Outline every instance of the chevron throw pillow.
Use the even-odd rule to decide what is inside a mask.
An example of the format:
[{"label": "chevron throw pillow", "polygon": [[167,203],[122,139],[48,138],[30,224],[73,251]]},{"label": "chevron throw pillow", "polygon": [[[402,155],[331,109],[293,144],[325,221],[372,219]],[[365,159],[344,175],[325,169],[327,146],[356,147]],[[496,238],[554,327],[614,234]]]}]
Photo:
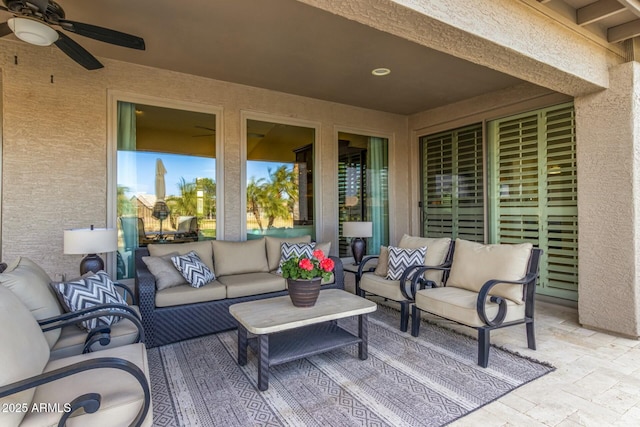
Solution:
[{"label": "chevron throw pillow", "polygon": [[424,265],[424,260],[427,248],[423,247],[415,249],[409,249],[390,246],[388,247],[389,255],[388,271],[386,279],[391,280],[400,280],[404,272],[408,267],[418,265]]},{"label": "chevron throw pillow", "polygon": [[[98,273],[69,282],[57,283],[53,285],[55,290],[62,296],[61,300],[64,304],[67,311],[73,312],[103,304],[118,304],[127,305],[126,301],[117,291],[110,278],[107,273],[103,271],[99,271]],[[99,326],[108,326],[117,323],[121,318],[117,316],[104,316],[102,317],[89,319],[77,325],[88,330],[92,330]],[[117,311],[119,310],[111,308],[110,311]]]},{"label": "chevron throw pillow", "polygon": [[215,280],[216,278],[214,272],[208,268],[194,251],[192,251],[187,254],[179,256],[174,256],[170,258],[176,268],[193,288],[199,288]]},{"label": "chevron throw pillow", "polygon": [[282,266],[284,262],[291,258],[299,258],[303,257],[311,258],[313,254],[315,247],[315,242],[307,243],[299,243],[281,242],[281,257],[279,266],[277,270],[278,275],[282,273]]}]

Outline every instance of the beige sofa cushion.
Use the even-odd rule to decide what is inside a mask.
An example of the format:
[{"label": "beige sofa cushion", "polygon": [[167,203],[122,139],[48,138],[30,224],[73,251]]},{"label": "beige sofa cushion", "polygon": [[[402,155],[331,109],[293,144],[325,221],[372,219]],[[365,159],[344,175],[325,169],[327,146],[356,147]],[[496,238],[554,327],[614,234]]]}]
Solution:
[{"label": "beige sofa cushion", "polygon": [[[274,271],[278,269],[281,257],[281,242],[298,243],[307,243],[311,242],[311,236],[306,234],[305,236],[286,238],[267,236],[265,237],[266,251],[268,261],[268,265],[269,271]],[[328,251],[327,253],[324,255],[328,255]]]},{"label": "beige sofa cushion", "polygon": [[[421,290],[416,293],[415,303],[418,308],[445,318],[473,327],[477,327],[485,325],[480,319],[477,313],[476,307],[478,294],[469,290],[447,286],[447,287],[436,288]],[[507,313],[504,322],[516,321],[524,319],[525,315],[525,307],[507,299]],[[498,311],[499,305],[491,302],[488,297],[485,307],[485,311],[489,320],[494,319]]]},{"label": "beige sofa cushion", "polygon": [[317,251],[318,249],[322,250],[326,258],[330,256],[331,242],[318,242],[320,243],[316,243],[315,248]]},{"label": "beige sofa cushion", "polygon": [[268,272],[269,270],[265,246],[265,239],[258,239],[239,242],[224,241],[220,240],[212,241],[214,256],[215,273],[218,277],[222,276],[258,272]]},{"label": "beige sofa cushion", "polygon": [[279,291],[285,290],[285,279],[278,275],[265,272],[259,272],[255,273],[241,274],[221,277],[218,280],[225,285],[227,289],[227,298],[233,298]]},{"label": "beige sofa cushion", "polygon": [[195,288],[188,284],[181,285],[169,288],[156,292],[155,297],[155,303],[156,307],[165,307],[209,301],[218,300],[226,298],[226,287],[218,281],[213,281],[199,288]]},{"label": "beige sofa cushion", "polygon": [[[20,257],[9,265],[5,271],[0,276],[0,283],[13,292],[25,306],[29,309],[36,320],[40,320],[60,315],[64,312],[58,302],[50,286],[51,279],[45,271],[35,263],[26,257]],[[45,336],[50,348],[53,346],[60,336],[60,330],[56,329],[45,333]]]},{"label": "beige sofa cushion", "polygon": [[360,284],[360,288],[365,291],[376,295],[396,301],[405,301],[406,299],[402,294],[400,287],[400,280],[388,280],[384,277],[381,277],[376,274],[364,274],[361,279]]},{"label": "beige sofa cushion", "polygon": [[[5,287],[0,286],[0,386],[4,386],[42,373],[49,358],[49,346],[36,320],[28,308],[23,305],[15,294]],[[0,408],[4,408],[8,405],[19,405],[25,403],[29,404],[33,401],[34,389],[31,389],[0,399]],[[0,410],[0,425],[5,426],[19,425],[25,414],[19,411]]]},{"label": "beige sofa cushion", "polygon": [[[521,280],[526,274],[527,268],[532,249],[532,243],[512,244],[494,244],[486,245],[456,238],[455,248],[450,276],[447,282],[447,286],[465,289],[478,293],[485,282],[492,279],[513,280]],[[490,294],[506,298],[519,304],[523,304],[523,290],[521,285],[500,284],[493,288]]]},{"label": "beige sofa cushion", "polygon": [[157,290],[162,290],[171,287],[187,283],[186,280],[176,268],[172,262],[171,257],[180,255],[176,252],[173,252],[159,257],[149,256],[142,257],[143,261],[155,278],[156,286]]},{"label": "beige sofa cushion", "polygon": [[[50,360],[73,356],[81,354],[83,349],[85,340],[87,336],[86,331],[79,329],[76,325],[71,325],[62,328],[62,332],[59,339],[51,350],[50,356]],[[122,319],[117,323],[111,326],[111,342],[105,347],[95,343],[93,349],[94,351],[117,347],[134,343],[138,335],[138,329],[132,321],[128,319]],[[130,306],[130,308],[140,314],[137,306]]]},{"label": "beige sofa cushion", "polygon": [[[139,382],[132,376],[124,371],[117,369],[90,370],[37,387],[33,400],[35,402],[44,402],[56,404],[60,407],[83,394],[90,393],[98,393],[102,396],[100,408],[95,414],[84,414],[71,417],[66,424],[70,427],[79,426],[126,426],[130,424],[142,406],[144,396]],[[46,365],[45,371],[51,371],[83,361],[104,357],[112,357],[124,359],[138,366],[142,370],[149,382],[149,367],[144,344],[140,343],[71,357],[52,361]],[[54,411],[45,411],[41,412],[29,412],[20,427],[50,426],[57,425],[60,414]],[[142,426],[151,426],[153,420],[151,407]]]},{"label": "beige sofa cushion", "polygon": [[212,241],[198,241],[200,242],[163,244],[149,244],[148,249],[151,256],[158,257],[167,255],[173,252],[177,252],[180,255],[184,255],[192,251],[196,252],[199,257],[203,262],[211,271],[215,271],[214,267],[213,256]]},{"label": "beige sofa cushion", "polygon": [[381,246],[380,251],[378,258],[378,262],[374,271],[374,274],[381,277],[386,277],[388,273],[389,252],[387,246]]},{"label": "beige sofa cushion", "polygon": [[[426,246],[427,250],[425,257],[425,265],[430,266],[436,266],[441,264],[445,261],[451,242],[451,238],[433,238],[410,236],[405,234],[401,239],[397,247],[415,249]],[[441,285],[443,273],[438,271],[428,271],[425,275],[426,279],[434,281],[437,285]]]}]

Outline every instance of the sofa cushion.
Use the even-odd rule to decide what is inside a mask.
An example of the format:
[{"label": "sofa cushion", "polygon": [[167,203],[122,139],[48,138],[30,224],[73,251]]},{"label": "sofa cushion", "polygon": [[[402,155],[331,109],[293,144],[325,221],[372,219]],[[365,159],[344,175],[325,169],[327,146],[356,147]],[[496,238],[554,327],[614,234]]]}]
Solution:
[{"label": "sofa cushion", "polygon": [[374,274],[381,277],[386,277],[388,273],[388,268],[389,254],[387,246],[381,246],[380,251],[378,258],[378,262],[374,271]]},{"label": "sofa cushion", "polygon": [[175,267],[193,288],[199,288],[215,280],[216,278],[214,272],[212,271],[204,264],[196,253],[192,251],[184,255],[179,255],[171,257],[171,261]]},{"label": "sofa cushion", "polygon": [[331,242],[316,242],[314,250],[322,250],[324,255],[326,257],[330,256]]},{"label": "sofa cushion", "polygon": [[216,280],[203,287],[199,288],[195,288],[187,284],[169,288],[156,292],[155,297],[155,307],[167,307],[218,300],[226,299],[226,287],[217,280]]},{"label": "sofa cushion", "polygon": [[186,254],[192,251],[196,253],[202,261],[211,271],[215,271],[213,260],[213,256],[212,241],[198,241],[200,242],[180,243],[148,244],[148,248],[150,256],[162,256],[167,255],[173,252],[177,252],[180,256]]},{"label": "sofa cushion", "polygon": [[412,249],[389,246],[388,248],[389,254],[388,273],[386,278],[389,280],[400,280],[403,274],[408,267],[413,266],[423,265],[427,248],[423,247]]},{"label": "sofa cushion", "polygon": [[[95,414],[87,414],[80,411],[68,421],[68,425],[97,426],[125,426],[130,424],[142,406],[144,396],[139,382],[131,375],[118,369],[89,370],[42,385],[36,388],[33,401],[57,404],[62,408],[78,396],[88,393],[98,393],[102,396],[100,408]],[[149,383],[149,367],[144,344],[140,343],[71,357],[49,362],[45,369],[46,373],[72,364],[103,357],[110,357],[124,359],[140,367]],[[21,426],[53,426],[57,424],[61,414],[55,411],[34,411],[28,413]],[[150,408],[147,416],[142,426],[152,426],[152,408]]]},{"label": "sofa cushion", "polygon": [[[101,270],[97,273],[74,281],[58,283],[53,286],[62,296],[65,304],[68,311],[73,312],[103,304],[118,304],[127,305],[126,301],[117,291],[107,273]],[[89,319],[78,324],[88,330],[94,329],[99,326],[108,326],[117,323],[121,318],[117,316],[104,316],[102,317]]]},{"label": "sofa cushion", "polygon": [[[476,308],[478,293],[464,289],[445,286],[447,287],[434,288],[417,291],[415,302],[417,307],[436,315],[473,327],[483,326],[484,324],[478,316]],[[525,307],[507,299],[507,313],[504,322],[516,321],[524,319],[525,313]],[[485,311],[489,319],[493,319],[497,314],[500,305],[490,302],[488,296],[485,307]]]},{"label": "sofa cushion", "polygon": [[146,256],[142,257],[143,262],[146,264],[149,270],[154,275],[157,290],[161,290],[186,283],[186,280],[174,265],[171,260],[172,257],[179,255],[176,251],[160,257]]},{"label": "sofa cushion", "polygon": [[[0,387],[34,376],[41,374],[49,358],[49,346],[39,325],[29,309],[23,305],[17,296],[7,288],[0,286],[0,348]],[[29,404],[33,401],[34,389],[30,389],[0,399],[0,408],[6,408],[13,404],[18,407],[25,403]],[[0,425],[5,426],[19,425],[26,413],[17,411],[0,410]]]},{"label": "sofa cushion", "polygon": [[[36,320],[41,320],[60,315],[63,311],[49,285],[51,280],[47,273],[35,263],[26,257],[19,257],[7,267],[5,271],[0,274],[0,283],[12,291],[25,306],[29,309]],[[60,329],[55,329],[45,333],[46,338],[50,348],[51,348],[60,336]]]},{"label": "sofa cushion", "polygon": [[[77,355],[82,353],[87,335],[86,331],[80,329],[74,325],[62,327],[62,329],[60,337],[51,350],[50,356],[50,360],[58,359]],[[94,344],[93,350],[99,350],[117,347],[135,342],[139,332],[135,324],[130,319],[122,319],[116,324],[111,326],[110,331],[111,341],[107,346],[102,346],[98,344]],[[131,306],[131,308],[140,314],[137,306]]]},{"label": "sofa cushion", "polygon": [[[532,249],[532,243],[512,244],[494,244],[486,245],[457,238],[455,248],[450,276],[447,282],[447,286],[462,288],[478,293],[485,282],[492,279],[513,280],[521,280],[526,274],[528,264]],[[500,284],[494,287],[489,294],[504,297],[519,304],[523,304],[523,292],[522,285]]]},{"label": "sofa cushion", "polygon": [[255,272],[269,272],[264,239],[258,239],[239,242],[223,241],[220,240],[212,241],[214,256],[215,271],[217,276],[241,274]]},{"label": "sofa cushion", "polygon": [[218,280],[227,287],[227,298],[233,298],[279,291],[285,290],[285,279],[278,275],[271,273],[260,272],[254,273],[240,274],[222,277]]},{"label": "sofa cushion", "polygon": [[295,258],[300,258],[304,257],[308,258],[312,258],[315,247],[315,242],[307,243],[297,243],[283,242],[281,245],[281,258],[279,266],[276,272],[278,274],[282,274],[282,267],[284,263],[290,259]]},{"label": "sofa cushion", "polygon": [[[285,238],[281,237],[266,236],[265,239],[266,249],[268,261],[269,271],[273,271],[277,270],[280,264],[281,254],[281,242],[298,243],[307,243],[311,242],[311,235],[305,235],[305,236]],[[328,256],[328,253],[324,254]]]},{"label": "sofa cushion", "polygon": [[[436,266],[444,263],[451,243],[451,238],[434,238],[411,236],[404,234],[397,247],[414,249],[421,247],[427,247],[424,265],[431,266]],[[440,286],[442,283],[443,272],[439,271],[429,271],[425,273],[425,278],[434,282]]]},{"label": "sofa cushion", "polygon": [[376,295],[396,301],[404,301],[406,299],[400,290],[400,280],[388,280],[384,277],[381,277],[375,274],[364,274],[361,279],[360,284],[360,288],[365,291]]}]

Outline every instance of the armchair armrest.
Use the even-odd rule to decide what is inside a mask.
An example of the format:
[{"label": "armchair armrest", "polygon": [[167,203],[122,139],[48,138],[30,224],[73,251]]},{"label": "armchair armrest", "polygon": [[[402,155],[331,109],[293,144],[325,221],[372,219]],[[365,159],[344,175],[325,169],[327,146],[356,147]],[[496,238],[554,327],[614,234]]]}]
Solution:
[{"label": "armchair armrest", "polygon": [[344,289],[344,272],[342,262],[339,257],[334,256],[330,256],[328,257],[334,261],[334,279],[335,283],[339,286],[340,289]]},{"label": "armchair armrest", "polygon": [[417,266],[413,276],[412,275],[410,287],[407,292],[406,286],[400,289],[406,297],[411,300],[415,300],[415,295],[418,289],[418,284],[420,287],[420,289],[424,289],[427,283],[427,282],[431,282],[433,287],[436,284],[431,281],[429,281],[423,278],[425,272],[432,270],[438,271],[449,272],[451,268],[451,262],[447,262],[436,266]]},{"label": "armchair armrest", "polygon": [[[129,426],[140,426],[145,419],[149,411],[151,398],[149,385],[144,372],[137,366],[131,362],[123,359],[112,357],[105,357],[80,362],[13,383],[0,387],[0,399],[19,392],[45,384],[86,371],[94,369],[120,369],[132,375],[139,382],[144,394],[144,401],[142,407],[133,421]],[[98,393],[89,393],[78,397],[71,402],[70,411],[63,414],[58,425],[63,427],[73,411],[83,408],[87,413],[93,413],[99,410],[101,397]]]},{"label": "armchair armrest", "polygon": [[137,299],[135,295],[132,291],[127,285],[117,282],[113,282],[113,286],[123,289],[123,296],[125,300],[129,303],[127,300],[130,298],[131,302],[130,304],[133,305],[138,305]]},{"label": "armchair armrest", "polygon": [[477,312],[481,320],[488,326],[498,326],[502,324],[506,315],[507,305],[505,298],[498,296],[490,296],[488,300],[499,305],[498,312],[494,319],[488,319],[485,308],[486,300],[489,295],[490,290],[495,286],[499,284],[519,284],[525,287],[535,284],[537,273],[528,273],[523,279],[511,281],[494,279],[486,282],[479,291],[476,306]]},{"label": "armchair armrest", "polygon": [[369,268],[365,270],[365,265],[371,261],[379,259],[379,255],[371,255],[363,258],[360,263],[358,269],[357,278],[363,277],[362,276],[362,274],[366,272],[373,272],[375,269],[375,267],[369,267]]}]

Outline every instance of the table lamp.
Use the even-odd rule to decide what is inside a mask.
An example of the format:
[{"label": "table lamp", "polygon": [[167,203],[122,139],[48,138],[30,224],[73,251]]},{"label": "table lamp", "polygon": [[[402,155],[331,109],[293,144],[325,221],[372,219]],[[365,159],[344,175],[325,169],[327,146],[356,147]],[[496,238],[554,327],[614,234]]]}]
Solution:
[{"label": "table lamp", "polygon": [[80,275],[84,274],[88,272],[97,272],[104,269],[104,262],[96,253],[102,253],[117,251],[117,229],[113,228],[95,228],[92,224],[90,229],[74,229],[64,230],[64,254],[86,254],[80,265]]},{"label": "table lamp", "polygon": [[366,242],[363,238],[372,237],[372,222],[342,222],[342,227],[343,237],[352,237],[351,245],[354,261],[354,265],[359,265],[366,251]]}]

